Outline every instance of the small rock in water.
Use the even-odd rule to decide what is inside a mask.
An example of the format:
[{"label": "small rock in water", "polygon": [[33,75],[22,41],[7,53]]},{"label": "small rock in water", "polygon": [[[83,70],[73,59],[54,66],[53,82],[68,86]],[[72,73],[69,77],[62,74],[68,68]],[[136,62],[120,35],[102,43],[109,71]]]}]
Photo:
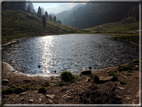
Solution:
[{"label": "small rock in water", "polygon": [[39,64],[38,68],[42,67],[40,66]]}]

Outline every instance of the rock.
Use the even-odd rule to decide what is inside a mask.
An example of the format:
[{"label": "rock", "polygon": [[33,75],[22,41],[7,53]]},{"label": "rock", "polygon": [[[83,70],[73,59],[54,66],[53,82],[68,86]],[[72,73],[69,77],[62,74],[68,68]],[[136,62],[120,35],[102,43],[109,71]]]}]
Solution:
[{"label": "rock", "polygon": [[139,90],[136,96],[137,97],[139,97],[140,90]]},{"label": "rock", "polygon": [[118,87],[119,89],[124,90],[126,88],[122,87]]},{"label": "rock", "polygon": [[47,104],[53,104],[53,101],[50,99],[49,98]]},{"label": "rock", "polygon": [[86,82],[90,82],[91,78],[89,77],[87,77]]},{"label": "rock", "polygon": [[53,99],[55,95],[54,94],[52,95],[47,94],[46,97],[52,99]]},{"label": "rock", "polygon": [[82,70],[81,74],[84,75],[90,75],[91,74],[91,70],[89,69],[87,70]]},{"label": "rock", "polygon": [[49,86],[49,83],[44,83],[43,86]]},{"label": "rock", "polygon": [[22,96],[28,93],[26,92],[24,92],[19,95]]},{"label": "rock", "polygon": [[24,101],[24,98],[21,98],[21,101]]},{"label": "rock", "polygon": [[16,88],[14,91],[14,93],[18,94],[24,91],[22,88]]},{"label": "rock", "polygon": [[30,98],[29,103],[33,103],[33,101],[35,100],[31,99]]},{"label": "rock", "polygon": [[71,92],[74,92],[74,90],[71,90]]},{"label": "rock", "polygon": [[74,99],[72,97],[67,94],[66,94],[61,97],[65,100],[70,99]]},{"label": "rock", "polygon": [[113,77],[114,76],[109,76],[105,77],[101,76],[100,75],[99,80],[104,81],[108,81],[112,79]]},{"label": "rock", "polygon": [[122,99],[122,97],[118,95],[116,95],[116,99]]},{"label": "rock", "polygon": [[9,82],[8,79],[2,79],[2,85],[4,85],[8,83]]},{"label": "rock", "polygon": [[9,64],[5,62],[2,62],[2,71],[5,72],[10,72],[14,71],[14,68]]},{"label": "rock", "polygon": [[126,97],[126,99],[130,100],[131,98],[130,97]]},{"label": "rock", "polygon": [[68,91],[65,92],[68,93],[69,93],[69,89]]},{"label": "rock", "polygon": [[42,102],[42,98],[39,98],[39,102]]}]

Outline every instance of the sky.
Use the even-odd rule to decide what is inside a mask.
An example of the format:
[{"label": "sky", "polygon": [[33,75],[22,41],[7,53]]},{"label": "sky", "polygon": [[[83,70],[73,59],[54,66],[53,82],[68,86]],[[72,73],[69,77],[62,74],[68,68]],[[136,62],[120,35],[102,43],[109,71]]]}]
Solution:
[{"label": "sky", "polygon": [[[37,12],[39,5],[42,9],[42,6],[46,12],[47,11],[49,13],[56,13],[54,14],[59,13],[63,11],[68,10],[72,8],[76,5],[80,3],[78,3],[74,3],[75,1],[75,0],[57,0],[56,1],[60,1],[58,2],[52,3],[52,1],[54,1],[56,0],[53,0],[51,1],[51,0],[50,1],[50,3],[47,3],[49,0],[46,0],[46,2],[43,1],[38,3],[33,3],[34,7],[36,11]],[[85,2],[80,2],[83,4],[84,4],[88,1],[91,1],[89,0],[84,0],[84,1]],[[77,0],[79,2],[79,1],[83,1],[83,0]],[[62,1],[64,2],[62,4],[61,1]]]},{"label": "sky", "polygon": [[[122,2],[127,1],[141,1],[139,0],[40,0],[43,2],[39,2],[39,0],[29,0],[32,1],[37,1],[40,3],[33,3],[34,7],[36,11],[37,12],[39,5],[42,9],[43,6],[45,12],[46,11],[49,13],[56,13],[54,14],[59,13],[66,10],[70,9],[76,5],[79,3],[73,3],[77,1],[77,2],[84,3],[84,4],[88,1],[109,1],[107,2],[114,1],[120,1],[118,2],[124,1]],[[64,1],[67,2],[71,2],[69,3],[64,3]],[[51,3],[52,2],[53,2],[56,1],[55,3]],[[59,3],[56,2],[60,1],[59,2]],[[63,1],[63,3],[60,2]],[[46,3],[49,2],[50,2],[50,3]]]},{"label": "sky", "polygon": [[55,13],[55,14],[66,10],[70,9],[79,3],[33,3],[36,13],[37,12],[39,5],[42,9],[43,7],[45,12],[46,11],[49,13]]}]

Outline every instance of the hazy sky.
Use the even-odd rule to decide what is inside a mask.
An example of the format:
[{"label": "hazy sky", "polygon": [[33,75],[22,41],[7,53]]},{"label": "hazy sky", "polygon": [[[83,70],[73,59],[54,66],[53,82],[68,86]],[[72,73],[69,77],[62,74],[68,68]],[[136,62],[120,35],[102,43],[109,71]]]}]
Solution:
[{"label": "hazy sky", "polygon": [[[114,1],[120,1],[118,2],[124,1],[122,2],[127,1],[141,1],[139,0],[40,0],[43,2],[39,2],[39,0],[29,0],[32,1],[37,1],[40,3],[33,3],[35,10],[37,11],[39,6],[42,8],[43,7],[45,11],[49,12],[47,13],[52,13],[50,12],[54,13],[58,13],[69,9],[73,7],[77,4],[79,3],[75,3],[73,3],[77,1],[78,2],[80,1],[82,3],[86,3],[88,1],[109,1],[107,2]],[[50,2],[54,1],[52,2],[57,1],[59,1],[59,3],[54,2],[56,3],[46,3],[50,1]],[[62,2],[60,1],[65,1],[66,2],[66,1],[71,3],[60,3]]]},{"label": "hazy sky", "polygon": [[42,9],[42,6],[46,12],[47,11],[48,13],[52,13],[50,12],[54,13],[58,13],[69,9],[73,7],[79,3],[33,3],[35,9],[37,12],[39,5]]},{"label": "hazy sky", "polygon": [[[51,13],[57,13],[70,9],[76,5],[80,3],[76,3],[75,2],[74,4],[75,0],[53,0],[51,1],[51,0],[46,0],[46,2],[42,2],[44,1],[37,3],[33,3],[35,9],[37,12],[39,5],[42,9],[42,6],[46,12],[47,11],[49,13],[53,12]],[[82,3],[86,3],[87,1],[91,1],[89,0],[76,0],[79,1],[83,1],[85,2],[80,2]],[[61,3],[61,1],[66,1],[71,3]],[[58,3],[54,2],[56,3],[52,3],[52,1],[56,1],[60,1]],[[46,3],[49,1],[51,2],[49,3]]]}]

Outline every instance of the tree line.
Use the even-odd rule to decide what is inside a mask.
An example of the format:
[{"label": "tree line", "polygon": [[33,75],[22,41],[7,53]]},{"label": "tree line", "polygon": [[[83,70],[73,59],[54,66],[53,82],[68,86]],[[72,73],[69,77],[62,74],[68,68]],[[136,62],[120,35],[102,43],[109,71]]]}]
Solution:
[{"label": "tree line", "polygon": [[7,1],[9,2],[4,1],[3,3],[2,1],[2,8],[3,10],[7,9],[14,10],[21,10],[37,16],[37,17],[42,18],[42,23],[44,27],[46,26],[46,22],[47,20],[51,20],[61,24],[61,22],[59,19],[57,22],[56,17],[57,16],[50,14],[49,15],[47,11],[44,12],[44,8],[39,7],[41,6],[38,7],[38,11],[36,12],[32,3],[30,2],[23,1],[21,2],[15,1],[17,2],[13,2]]},{"label": "tree line", "polygon": [[87,28],[93,27],[99,25],[107,23],[120,21],[126,19],[124,18],[130,17],[137,21],[139,20],[139,7],[138,3],[86,3],[85,5],[80,7],[73,11],[73,12],[63,19],[56,17],[62,21],[62,24],[78,28],[82,29]]}]

